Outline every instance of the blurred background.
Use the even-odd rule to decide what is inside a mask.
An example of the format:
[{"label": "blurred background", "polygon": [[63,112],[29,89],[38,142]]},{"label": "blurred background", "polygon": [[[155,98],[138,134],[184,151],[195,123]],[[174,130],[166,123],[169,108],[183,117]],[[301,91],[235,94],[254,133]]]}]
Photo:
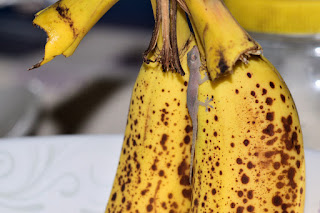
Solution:
[{"label": "blurred background", "polygon": [[135,1],[127,0],[121,0],[100,20],[84,38],[74,54],[69,59],[59,55],[51,62],[38,69],[27,71],[31,66],[41,60],[44,54],[44,47],[46,40],[46,34],[32,25],[32,21],[36,12],[55,2],[54,0],[0,0],[0,121],[0,137],[31,135],[83,134],[124,133],[126,119],[132,88],[142,62],[142,54],[149,43],[154,23],[150,0]]},{"label": "blurred background", "polygon": [[[32,22],[35,13],[45,7],[55,2],[54,0],[0,0],[0,133],[0,137],[15,137],[27,135],[89,134],[122,133],[124,132],[131,91],[142,62],[142,54],[149,43],[154,23],[150,1],[146,0],[135,1],[129,0],[121,0],[92,28],[82,41],[73,55],[67,59],[62,56],[58,56],[52,61],[38,69],[27,71],[31,66],[39,61],[43,57],[46,34],[41,30],[33,27]],[[255,6],[252,1],[249,6],[245,1],[225,0],[227,5],[236,18],[264,48],[264,54],[277,68],[286,82],[295,100],[300,117],[306,147],[319,148],[320,129],[319,125],[320,117],[320,26],[317,21],[295,19],[312,13],[311,9],[317,9],[317,5],[301,10],[306,4],[304,0],[294,1],[296,5],[289,8],[298,8],[291,17],[284,4],[278,7],[275,0],[271,8],[264,9],[270,5],[268,1],[254,1],[260,4]],[[302,26],[301,32],[289,32],[294,26]]]}]

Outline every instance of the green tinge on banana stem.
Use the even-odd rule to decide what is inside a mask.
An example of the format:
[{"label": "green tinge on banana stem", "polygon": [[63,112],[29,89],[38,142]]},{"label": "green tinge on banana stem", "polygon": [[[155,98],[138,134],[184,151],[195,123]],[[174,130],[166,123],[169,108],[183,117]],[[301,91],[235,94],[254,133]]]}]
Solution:
[{"label": "green tinge on banana stem", "polygon": [[66,57],[71,56],[83,38],[88,32],[97,22],[118,0],[61,0],[36,14],[33,24],[41,28],[46,32],[48,37],[46,45],[44,58],[38,63],[34,65],[31,69],[37,68],[50,61],[58,55],[62,54]]}]

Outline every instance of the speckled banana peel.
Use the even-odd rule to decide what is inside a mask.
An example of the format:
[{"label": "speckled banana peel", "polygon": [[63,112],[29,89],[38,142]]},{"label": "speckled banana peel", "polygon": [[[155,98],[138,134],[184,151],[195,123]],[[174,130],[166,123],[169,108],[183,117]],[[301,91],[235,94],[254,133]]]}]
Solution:
[{"label": "speckled banana peel", "polygon": [[[186,105],[186,97],[187,83],[189,76],[188,72],[182,77],[180,74],[171,72],[163,72],[162,65],[158,63],[150,63],[148,64],[143,64],[133,89],[127,124],[120,158],[113,186],[105,212],[138,212],[142,213],[149,212],[159,212],[163,213],[168,212],[190,212],[191,202],[191,190],[189,179],[190,153],[192,132],[191,122]],[[178,45],[180,52],[180,58],[183,69],[188,70],[187,63],[187,53],[195,44],[194,39],[189,30],[186,18],[181,10],[179,10],[177,19],[178,25]],[[160,36],[158,45],[161,45],[162,40]],[[151,59],[153,59],[158,53],[156,52]]]},{"label": "speckled banana peel", "polygon": [[34,65],[31,69],[37,68],[50,61],[55,57],[62,54],[66,57],[71,56],[83,38],[87,33],[95,24],[118,0],[61,0],[36,14],[33,24],[41,28],[46,31],[48,37],[46,45],[44,58],[38,63]]},{"label": "speckled banana peel", "polygon": [[[199,99],[214,98],[210,104],[214,107],[207,112],[204,107],[199,107],[198,118],[198,132],[195,152],[192,185],[192,203],[191,212],[221,212],[225,213],[232,212],[240,213],[245,212],[289,212],[302,213],[304,209],[305,189],[305,161],[302,134],[298,114],[292,97],[285,83],[278,72],[265,57],[253,54],[244,59],[233,62],[233,57],[229,58],[227,51],[222,54],[221,50],[238,52],[239,48],[233,48],[245,41],[240,35],[247,35],[243,33],[234,34],[237,31],[241,32],[242,28],[235,23],[230,35],[224,31],[226,41],[214,46],[205,40],[206,38],[221,39],[218,35],[220,29],[234,21],[230,15],[225,15],[223,5],[214,0],[210,1],[196,1],[186,0],[190,12],[193,16],[201,16],[200,11],[197,15],[192,14],[195,10],[189,5],[198,6],[208,4],[207,8],[214,8],[210,10],[217,15],[221,21],[217,22],[213,29],[218,31],[210,35],[209,26],[206,34],[201,33],[197,35],[202,39],[203,49],[211,48],[210,52],[206,52],[207,63],[203,62],[202,75],[206,70],[206,64],[209,70],[210,62],[225,60],[224,64],[230,65],[230,74],[200,85],[199,90]],[[198,17],[191,17],[197,30],[202,28],[196,25],[200,23],[205,29],[207,18],[202,15],[202,19]],[[232,36],[233,46],[228,42]],[[213,68],[219,68],[216,64]]]},{"label": "speckled banana peel", "polygon": [[222,75],[231,73],[233,67],[239,58],[246,57],[246,55],[257,54],[257,55],[261,54],[261,46],[251,38],[250,35],[239,26],[221,0],[210,0],[206,1],[202,0],[184,0],[191,15],[190,18],[196,37],[199,50],[204,59],[206,57],[206,64],[209,75],[212,80]]},{"label": "speckled banana peel", "polygon": [[304,208],[305,186],[305,164],[302,134],[298,116],[294,102],[286,85],[274,67],[263,56],[253,56],[249,60],[247,65],[239,61],[235,66],[232,74],[218,79],[214,82],[207,82],[199,87],[199,99],[213,98],[213,102],[209,103],[214,107],[207,112],[203,108],[199,108],[198,117],[198,139],[196,145],[192,189],[192,212],[289,212],[302,213]]}]

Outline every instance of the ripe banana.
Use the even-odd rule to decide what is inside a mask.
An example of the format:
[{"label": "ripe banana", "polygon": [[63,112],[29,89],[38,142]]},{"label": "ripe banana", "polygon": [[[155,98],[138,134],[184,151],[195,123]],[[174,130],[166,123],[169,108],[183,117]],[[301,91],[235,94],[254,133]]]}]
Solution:
[{"label": "ripe banana", "polygon": [[198,132],[194,165],[194,173],[192,189],[192,212],[303,212],[305,189],[305,167],[302,135],[297,112],[292,98],[288,89],[277,71],[264,57],[256,56],[250,58],[247,65],[240,63],[236,64],[233,74],[223,77],[212,83],[207,82],[199,87],[199,98],[213,97],[213,110],[206,111],[199,107],[198,118]]},{"label": "ripe banana", "polygon": [[96,23],[118,0],[61,0],[47,8],[38,12],[33,22],[33,24],[40,27],[47,32],[48,39],[45,48],[45,54],[43,59],[32,67],[30,69],[37,68],[50,61],[58,55],[62,54],[66,57],[71,56],[83,38],[87,33]]},{"label": "ripe banana", "polygon": [[[199,99],[213,98],[213,102],[210,103],[214,108],[206,112],[204,108],[199,108],[198,115],[198,130],[194,161],[192,191],[192,203],[191,212],[303,212],[305,192],[305,168],[302,133],[296,108],[289,91],[280,75],[267,59],[262,56],[255,56],[260,50],[259,45],[253,49],[247,48],[249,43],[256,44],[253,40],[248,38],[243,30],[234,20],[222,3],[217,0],[199,2],[190,0],[185,0],[192,18],[193,25],[196,30],[207,60],[206,64],[211,77],[223,73],[221,68],[225,67],[226,72],[232,72],[232,74],[218,78],[211,82],[206,82],[199,86]],[[208,19],[208,14],[215,14],[215,18]],[[209,42],[217,38],[219,43]],[[202,74],[207,70],[203,66]],[[233,30],[228,31],[231,25]],[[226,53],[233,52],[231,56]],[[225,33],[225,37],[220,36]]]},{"label": "ripe banana", "polygon": [[[162,72],[162,67],[159,63],[147,65],[143,64],[133,90],[126,129],[119,164],[107,207],[105,212],[189,212],[191,204],[191,189],[189,183],[189,170],[191,137],[192,129],[186,106],[185,90],[187,89],[184,83],[187,80],[179,74],[170,72]],[[182,57],[182,66],[186,68],[186,56]]]},{"label": "ripe banana", "polygon": [[[144,64],[142,66],[133,90],[126,129],[121,154],[117,171],[113,186],[105,212],[189,212],[191,205],[191,188],[189,182],[190,150],[191,146],[192,130],[191,123],[186,106],[186,98],[187,82],[189,77],[188,72],[182,77],[180,74],[171,72],[162,72],[162,64],[156,63]],[[187,52],[195,45],[195,41],[189,30],[187,21],[181,9],[178,12],[177,22],[178,24],[178,46],[180,51],[182,68],[187,71]],[[158,39],[158,45],[161,49],[162,39]],[[151,60],[159,56],[159,51],[157,51]]]}]

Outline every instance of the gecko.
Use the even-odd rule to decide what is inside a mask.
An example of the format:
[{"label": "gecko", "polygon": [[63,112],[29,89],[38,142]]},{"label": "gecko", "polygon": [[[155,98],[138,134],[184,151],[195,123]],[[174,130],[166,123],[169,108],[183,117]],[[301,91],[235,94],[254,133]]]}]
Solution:
[{"label": "gecko", "polygon": [[205,77],[201,80],[200,68],[201,64],[199,51],[196,45],[187,53],[187,63],[190,71],[189,76],[189,80],[187,90],[187,106],[188,110],[192,123],[192,132],[193,130],[192,139],[191,156],[189,180],[191,184],[192,176],[193,162],[194,158],[195,148],[195,144],[197,139],[198,121],[198,109],[199,105],[206,107],[206,112],[210,106],[212,108],[214,107],[208,104],[214,100],[208,98],[203,102],[198,101],[198,93],[199,85],[200,85],[210,79],[205,71]]}]

